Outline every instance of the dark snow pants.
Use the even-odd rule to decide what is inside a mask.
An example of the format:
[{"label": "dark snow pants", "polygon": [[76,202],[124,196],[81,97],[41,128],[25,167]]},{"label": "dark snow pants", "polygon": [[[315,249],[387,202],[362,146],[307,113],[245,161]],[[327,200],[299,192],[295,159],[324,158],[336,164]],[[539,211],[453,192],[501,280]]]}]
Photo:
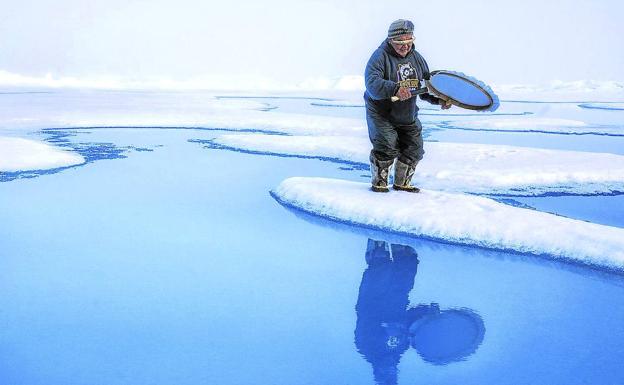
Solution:
[{"label": "dark snow pants", "polygon": [[369,136],[373,148],[372,153],[379,161],[387,161],[397,158],[402,162],[409,165],[413,165],[422,159],[424,154],[422,134],[422,126],[417,117],[412,124],[394,124],[371,109],[367,107],[366,114]]}]

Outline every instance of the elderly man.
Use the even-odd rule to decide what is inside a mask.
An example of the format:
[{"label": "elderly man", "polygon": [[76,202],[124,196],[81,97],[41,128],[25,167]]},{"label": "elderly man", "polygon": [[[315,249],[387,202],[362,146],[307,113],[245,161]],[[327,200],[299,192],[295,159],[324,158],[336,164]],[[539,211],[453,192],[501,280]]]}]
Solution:
[{"label": "elderly man", "polygon": [[[364,95],[369,136],[373,146],[370,156],[372,179],[372,190],[376,192],[388,192],[388,178],[391,166],[395,163],[393,189],[411,192],[421,191],[410,183],[416,167],[423,156],[422,126],[417,116],[418,110],[416,99],[411,92],[419,88],[421,80],[429,78],[429,69],[424,59],[413,47],[413,23],[408,20],[398,19],[390,25],[387,38],[376,50],[368,61],[365,72],[366,91]],[[432,104],[441,105],[443,109],[450,108],[450,103],[429,94],[421,94],[421,98]],[[397,96],[399,100],[395,102],[390,101],[392,96]]]}]

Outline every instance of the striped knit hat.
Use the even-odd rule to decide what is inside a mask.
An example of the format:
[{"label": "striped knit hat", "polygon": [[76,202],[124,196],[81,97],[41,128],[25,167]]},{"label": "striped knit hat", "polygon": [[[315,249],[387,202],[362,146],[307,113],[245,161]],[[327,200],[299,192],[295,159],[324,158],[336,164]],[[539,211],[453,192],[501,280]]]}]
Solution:
[{"label": "striped knit hat", "polygon": [[395,38],[401,35],[412,34],[414,30],[414,25],[411,21],[403,19],[398,19],[391,24],[388,30],[388,38],[391,39]]}]

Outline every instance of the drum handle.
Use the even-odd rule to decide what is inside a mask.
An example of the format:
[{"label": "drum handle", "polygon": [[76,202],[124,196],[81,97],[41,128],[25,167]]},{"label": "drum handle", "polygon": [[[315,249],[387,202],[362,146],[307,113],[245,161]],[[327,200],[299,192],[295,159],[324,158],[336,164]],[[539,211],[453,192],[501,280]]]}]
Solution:
[{"label": "drum handle", "polygon": [[[416,96],[422,94],[427,93],[429,90],[427,86],[411,91],[412,96]],[[396,96],[393,96],[389,99],[393,102],[399,101],[401,99],[400,98]],[[428,84],[427,80],[426,82],[425,81],[426,85]]]}]

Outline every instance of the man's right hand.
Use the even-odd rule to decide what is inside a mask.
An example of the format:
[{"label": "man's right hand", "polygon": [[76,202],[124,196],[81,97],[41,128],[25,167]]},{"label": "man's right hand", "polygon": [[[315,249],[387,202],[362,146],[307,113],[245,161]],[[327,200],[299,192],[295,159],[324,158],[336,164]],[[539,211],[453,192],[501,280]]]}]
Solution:
[{"label": "man's right hand", "polygon": [[409,88],[401,86],[398,90],[396,94],[400,101],[404,101],[409,99],[413,96],[412,95],[410,91]]}]

